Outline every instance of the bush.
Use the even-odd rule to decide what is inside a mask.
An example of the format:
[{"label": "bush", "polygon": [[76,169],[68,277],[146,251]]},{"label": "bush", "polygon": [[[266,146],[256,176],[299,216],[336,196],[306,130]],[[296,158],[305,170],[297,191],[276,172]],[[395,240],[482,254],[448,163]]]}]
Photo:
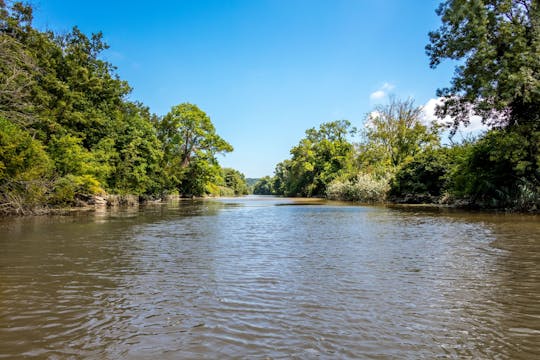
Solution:
[{"label": "bush", "polygon": [[360,173],[353,181],[345,180],[335,180],[328,185],[326,194],[328,199],[335,200],[355,201],[368,203],[383,202],[386,198],[387,193],[389,189],[388,180],[383,178],[379,179],[370,174]]},{"label": "bush", "polygon": [[452,165],[448,155],[451,150],[444,148],[434,150],[427,150],[419,154],[412,159],[401,166],[396,173],[394,178],[391,183],[389,195],[393,198],[399,201],[416,202],[427,202],[432,201],[442,195],[447,187],[447,174]]},{"label": "bush", "polygon": [[538,149],[540,142],[540,131],[522,126],[504,130],[492,130],[481,139],[469,147],[455,168],[450,177],[452,190],[455,195],[469,198],[471,203],[484,207],[503,208],[510,208],[522,210],[532,210],[537,209],[540,202],[540,157]]},{"label": "bush", "polygon": [[46,203],[46,194],[49,188],[49,180],[51,173],[51,162],[40,141],[36,140],[26,131],[20,128],[6,119],[0,118],[0,213],[9,213],[22,214],[29,213],[42,206]]},{"label": "bush", "polygon": [[521,179],[518,189],[517,195],[514,200],[514,209],[522,211],[536,211],[536,212],[540,210],[540,186],[536,186],[529,181],[525,179]]},{"label": "bush", "polygon": [[231,189],[234,193],[231,195],[220,195],[223,196],[235,196],[248,195],[249,191],[244,174],[243,174],[237,170],[229,168],[224,168],[221,170],[221,174],[224,183],[224,187]]},{"label": "bush", "polygon": [[51,162],[40,141],[36,140],[26,131],[13,124],[7,120],[0,118],[0,182],[11,181],[29,181],[46,177],[50,174],[51,168]]},{"label": "bush", "polygon": [[104,191],[98,181],[90,175],[74,176],[76,175],[67,175],[59,179],[55,182],[53,191],[49,202],[54,205],[76,205],[80,200],[87,201],[91,196],[104,194]]},{"label": "bush", "polygon": [[271,195],[275,194],[275,192],[273,184],[273,180],[270,176],[265,176],[257,181],[254,186],[253,189],[253,193],[257,195]]},{"label": "bush", "polygon": [[233,197],[237,194],[235,194],[235,190],[229,187],[223,186],[219,186],[219,196],[224,197]]}]

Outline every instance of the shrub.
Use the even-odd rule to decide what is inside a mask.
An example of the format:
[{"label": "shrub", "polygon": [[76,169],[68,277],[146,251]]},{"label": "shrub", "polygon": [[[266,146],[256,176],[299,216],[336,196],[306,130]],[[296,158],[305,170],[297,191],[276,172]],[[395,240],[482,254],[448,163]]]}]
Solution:
[{"label": "shrub", "polygon": [[49,188],[48,184],[51,173],[51,162],[41,142],[35,139],[26,131],[20,128],[6,119],[0,118],[0,213],[8,213],[23,214],[31,212],[35,209],[44,206],[46,199],[46,194]]},{"label": "shrub", "polygon": [[387,193],[389,189],[388,180],[384,178],[379,179],[370,174],[361,173],[353,180],[335,180],[328,185],[326,194],[328,199],[335,200],[355,201],[368,203],[383,202],[386,198]]},{"label": "shrub", "polygon": [[469,198],[470,202],[484,207],[505,208],[512,208],[522,210],[533,210],[538,207],[539,200],[540,174],[540,158],[538,149],[540,142],[540,131],[524,127],[516,127],[511,129],[501,130],[492,130],[481,139],[469,147],[456,166],[450,177],[452,190],[455,195]]},{"label": "shrub", "polygon": [[392,181],[389,194],[390,196],[401,200],[405,199],[409,202],[421,202],[430,201],[434,197],[439,197],[446,190],[447,180],[447,173],[451,166],[451,161],[448,155],[451,149],[442,148],[435,150],[427,150],[419,154],[412,159],[401,166],[396,173]]},{"label": "shrub", "polygon": [[51,195],[50,203],[54,205],[76,205],[79,200],[88,200],[88,198],[93,196],[103,194],[104,192],[98,180],[90,175],[75,176],[70,174],[57,180],[54,185],[53,191]]},{"label": "shrub", "polygon": [[525,179],[521,179],[521,182],[518,186],[518,190],[517,195],[514,200],[514,208],[518,210],[525,211],[540,211],[540,186],[536,186],[531,182]]},{"label": "shrub", "polygon": [[48,176],[51,170],[51,162],[43,146],[40,141],[36,140],[26,131],[13,124],[7,120],[0,118],[0,182],[11,181],[30,181],[36,179],[41,179]]},{"label": "shrub", "polygon": [[223,186],[219,186],[219,196],[224,197],[233,197],[237,194],[235,194],[235,190],[229,187]]},{"label": "shrub", "polygon": [[253,193],[257,195],[271,195],[275,194],[273,183],[274,181],[271,177],[267,176],[265,176],[257,181],[254,186],[253,189]]}]

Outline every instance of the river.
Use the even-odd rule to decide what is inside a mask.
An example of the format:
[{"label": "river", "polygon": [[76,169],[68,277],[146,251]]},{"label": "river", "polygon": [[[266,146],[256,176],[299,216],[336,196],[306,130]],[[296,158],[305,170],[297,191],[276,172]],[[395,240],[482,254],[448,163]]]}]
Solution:
[{"label": "river", "polygon": [[0,219],[0,358],[163,359],[418,359],[422,358],[519,359],[540,358],[540,220],[538,216],[466,212],[415,207],[394,208],[262,197],[184,201],[121,211],[107,210],[63,216]]}]

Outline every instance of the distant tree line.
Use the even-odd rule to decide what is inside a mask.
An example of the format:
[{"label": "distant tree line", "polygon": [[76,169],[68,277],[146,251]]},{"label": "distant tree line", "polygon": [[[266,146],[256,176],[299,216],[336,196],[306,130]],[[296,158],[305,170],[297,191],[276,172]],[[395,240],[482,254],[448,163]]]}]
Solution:
[{"label": "distant tree line", "polygon": [[273,177],[262,178],[254,187],[254,193],[293,196],[315,196],[367,202],[377,201],[459,203],[485,208],[502,208],[526,211],[539,211],[540,204],[540,6],[538,1],[529,0],[459,1],[448,0],[441,3],[436,12],[443,19],[440,28],[430,33],[430,43],[425,47],[433,68],[446,59],[460,60],[450,86],[437,92],[443,103],[435,111],[441,119],[451,119],[450,129],[454,134],[461,124],[467,125],[473,115],[480,116],[490,130],[475,139],[452,145],[442,145],[440,140],[441,126],[423,123],[421,117],[421,108],[415,106],[412,100],[391,99],[389,103],[378,107],[366,116],[364,128],[359,133],[348,121],[342,120],[323,124],[317,129],[309,129],[299,144],[291,149],[291,157],[277,165]]},{"label": "distant tree line", "polygon": [[218,135],[209,117],[195,105],[186,103],[175,106],[163,118],[152,114],[144,104],[127,100],[131,89],[128,83],[119,78],[113,65],[101,59],[100,55],[108,46],[103,41],[101,32],[87,36],[75,27],[68,33],[61,35],[50,31],[42,32],[32,26],[32,7],[19,2],[9,4],[0,0],[0,213],[26,213],[42,207],[75,205],[95,195],[108,193],[138,195],[144,198],[155,198],[170,194],[193,196],[248,193],[244,176],[234,169],[221,169],[215,155],[232,151],[233,147]]}]

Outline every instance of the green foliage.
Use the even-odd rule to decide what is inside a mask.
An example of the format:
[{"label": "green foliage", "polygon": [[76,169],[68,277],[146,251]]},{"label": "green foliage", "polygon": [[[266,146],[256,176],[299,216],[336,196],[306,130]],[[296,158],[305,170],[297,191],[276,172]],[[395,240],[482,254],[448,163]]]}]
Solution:
[{"label": "green foliage", "polygon": [[199,156],[192,159],[190,165],[184,169],[182,179],[178,185],[178,189],[181,194],[187,196],[203,196],[207,194],[215,195],[219,195],[219,187],[218,185],[221,181],[221,169],[215,160]]},{"label": "green foliage", "polygon": [[347,136],[354,135],[356,131],[346,119],[322,124],[318,130],[313,128],[306,131],[306,137],[301,140],[298,145],[291,149],[292,158],[276,166],[276,183],[273,188],[277,193],[289,196],[323,196],[326,191],[326,186],[335,178],[351,173],[353,168],[354,156],[352,144],[347,140]]},{"label": "green foliage", "polygon": [[223,186],[218,186],[218,190],[217,195],[224,197],[232,197],[236,196],[236,195],[233,189],[229,187]]},{"label": "green foliage", "polygon": [[107,180],[109,187],[119,194],[130,194],[134,195],[153,194],[157,193],[163,186],[162,176],[163,172],[160,166],[163,159],[162,145],[157,136],[156,130],[148,118],[147,109],[136,104],[126,104],[120,116],[115,119],[115,127],[109,131],[109,143],[99,143],[104,147],[112,144],[112,155],[109,161],[115,169],[115,173],[110,173]]},{"label": "green foliage", "polygon": [[36,82],[34,77],[37,70],[34,58],[28,52],[21,43],[12,37],[0,32],[0,73],[0,117],[3,117],[21,126],[25,126],[32,123],[32,119],[30,115],[33,107],[31,100],[32,93],[31,91]]},{"label": "green foliage", "polygon": [[454,150],[452,159],[453,165],[447,172],[447,187],[452,195],[468,199],[471,203],[485,207],[510,208],[525,210],[538,210],[540,202],[539,146],[540,141],[540,3],[535,0],[519,0],[465,1],[448,0],[441,3],[437,11],[442,21],[440,28],[430,34],[430,43],[426,48],[432,67],[438,66],[443,59],[460,60],[450,87],[439,90],[438,95],[443,97],[444,104],[436,110],[440,117],[450,116],[454,121],[454,132],[461,122],[467,125],[472,114],[480,115],[483,122],[501,130],[492,130],[476,142],[466,144]]},{"label": "green foliage", "polygon": [[319,130],[313,129],[306,130],[306,137],[296,146],[291,149],[291,159],[284,161],[276,166],[273,180],[263,179],[256,187],[254,193],[275,193],[290,196],[325,196],[335,199],[369,202],[383,201],[388,191],[388,181],[399,167],[424,151],[437,147],[439,143],[438,130],[436,126],[427,127],[421,123],[421,108],[415,107],[412,100],[399,101],[393,98],[387,106],[378,106],[367,119],[366,127],[363,133],[363,141],[355,147],[347,139],[347,135],[354,135],[356,131],[347,120],[322,124]]},{"label": "green foliage", "polygon": [[244,174],[243,174],[237,170],[229,168],[223,168],[222,171],[222,177],[224,181],[225,187],[230,188],[235,196],[246,195],[249,193],[249,190]]},{"label": "green foliage", "polygon": [[4,183],[10,181],[28,181],[50,176],[51,166],[51,162],[42,144],[37,140],[33,139],[31,135],[9,121],[0,117],[0,183]]},{"label": "green foliage", "polygon": [[86,199],[94,195],[100,195],[104,193],[104,191],[101,187],[99,181],[94,178],[90,175],[86,175],[78,176],[70,174],[57,180],[54,184],[52,193],[48,202],[53,205],[76,205],[78,200]]},{"label": "green foliage", "polygon": [[328,187],[326,195],[329,199],[361,202],[366,203],[372,203],[383,202],[386,198],[387,193],[389,188],[388,183],[388,179],[383,178],[378,180],[373,174],[359,173],[355,179],[345,181],[337,179],[331,182]]},{"label": "green foliage", "polygon": [[52,164],[42,144],[37,140],[33,139],[31,135],[9,121],[0,117],[0,213],[13,213],[25,214],[35,207],[40,207],[45,203],[49,180],[51,176]]},{"label": "green foliage", "polygon": [[[2,148],[0,171],[2,194],[12,196],[10,203],[74,204],[84,197],[106,191],[123,195],[132,194],[152,197],[178,191],[189,195],[219,194],[221,185],[228,180],[236,193],[245,193],[240,176],[235,174],[224,180],[221,175],[221,169],[215,158],[216,154],[232,151],[232,146],[217,135],[209,117],[194,105],[185,103],[176,106],[161,120],[141,104],[129,102],[126,97],[132,89],[118,77],[113,66],[100,58],[102,51],[108,48],[101,33],[86,35],[76,27],[61,36],[52,32],[41,32],[32,26],[32,7],[18,2],[8,3],[0,1],[0,120]],[[17,194],[40,193],[36,201]]]},{"label": "green foliage", "polygon": [[451,160],[449,156],[451,150],[444,148],[439,149],[424,151],[402,165],[396,173],[394,178],[391,183],[390,195],[394,197],[416,202],[427,201],[432,197],[438,197],[442,195],[447,188],[447,173],[452,167]]},{"label": "green foliage", "polygon": [[206,193],[214,193],[218,191],[213,186],[207,189],[207,185],[219,183],[220,175],[219,166],[215,158],[215,154],[233,151],[233,147],[218,135],[209,117],[194,104],[184,103],[173,107],[163,119],[156,121],[157,135],[163,146],[163,168],[167,176],[166,187],[178,189],[182,194],[200,196]]},{"label": "green foliage", "polygon": [[530,123],[538,123],[540,118],[540,48],[540,3],[536,0],[519,0],[463,1],[447,0],[441,3],[437,11],[442,21],[440,28],[430,33],[430,44],[425,47],[433,68],[445,59],[459,60],[451,86],[438,91],[438,95],[444,97],[444,105],[437,110],[440,117],[449,116],[454,120],[454,131],[461,122],[468,124],[471,114],[480,115],[485,123],[502,126]]},{"label": "green foliage", "polygon": [[451,176],[453,192],[458,196],[467,197],[474,204],[489,207],[523,208],[530,204],[538,204],[540,189],[540,154],[539,150],[540,142],[540,131],[532,129],[528,126],[504,130],[492,130],[477,142],[468,146],[465,153],[458,163]]},{"label": "green foliage", "polygon": [[163,142],[166,155],[175,157],[180,159],[180,166],[185,167],[189,166],[193,158],[199,156],[214,156],[219,153],[232,152],[233,148],[215,132],[215,129],[209,117],[195,105],[187,103],[183,103],[173,107],[169,113],[158,123],[158,134],[161,141]]},{"label": "green foliage", "polygon": [[88,173],[92,168],[92,163],[93,157],[89,150],[85,149],[82,145],[82,139],[79,138],[72,135],[66,135],[53,137],[49,143],[48,151],[55,163],[55,169],[61,177],[70,174],[80,175]]},{"label": "green foliage", "polygon": [[421,107],[415,107],[413,99],[402,100],[391,98],[389,104],[377,106],[374,111],[369,114],[365,120],[366,124],[363,135],[363,142],[358,145],[358,161],[359,167],[380,175],[390,172],[394,172],[404,162],[409,161],[417,154],[426,149],[439,146],[438,128],[434,125],[429,127],[421,123]]},{"label": "green foliage", "polygon": [[253,189],[253,194],[260,195],[271,195],[275,194],[274,186],[274,182],[272,178],[268,176],[265,176],[257,181],[254,186]]}]

